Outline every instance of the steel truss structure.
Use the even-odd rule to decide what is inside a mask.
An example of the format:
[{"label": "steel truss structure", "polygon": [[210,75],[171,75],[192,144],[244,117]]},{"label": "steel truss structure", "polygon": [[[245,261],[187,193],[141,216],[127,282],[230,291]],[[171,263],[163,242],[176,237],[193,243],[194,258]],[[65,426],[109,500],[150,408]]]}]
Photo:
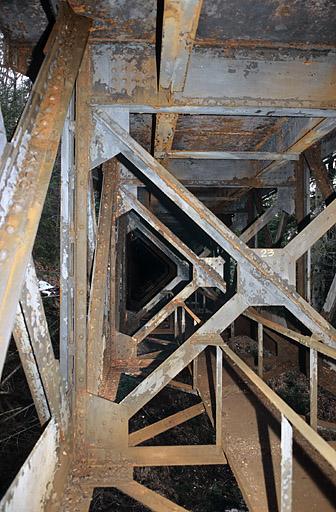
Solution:
[{"label": "steel truss structure", "polygon": [[[272,78],[272,56],[277,50],[268,48],[253,79],[248,73],[240,86],[228,70],[232,65],[240,75],[247,66],[242,49],[231,47],[228,56],[216,47],[193,46],[205,3],[200,0],[170,0],[164,4],[159,86],[153,90],[153,63],[149,54],[143,54],[141,64],[133,64],[140,42],[129,44],[97,39],[99,13],[74,0],[62,5],[45,49],[46,55],[24,112],[11,143],[4,141],[0,125],[2,155],[0,175],[0,358],[2,370],[10,339],[13,334],[44,432],[1,502],[1,511],[20,511],[24,502],[30,511],[88,511],[95,487],[115,487],[156,512],[186,510],[134,480],[134,467],[229,464],[251,511],[278,510],[285,512],[299,510],[300,493],[306,494],[314,510],[333,511],[336,504],[320,490],[318,481],[299,461],[293,447],[293,437],[321,468],[330,480],[335,482],[336,452],[317,432],[318,356],[336,360],[336,332],[329,322],[309,304],[307,289],[308,274],[305,254],[336,222],[336,202],[316,145],[336,127],[335,86],[332,91],[325,74],[335,75],[335,53],[332,49],[311,55],[311,72],[304,61],[304,48],[296,49],[287,61],[281,58],[275,62],[281,83],[290,76],[285,92]],[[31,254],[60,139],[62,164],[61,207],[61,249],[60,360],[55,358]],[[281,119],[279,132],[253,150],[202,150],[174,148],[173,143],[180,117],[191,117],[258,120],[261,116]],[[277,332],[279,346],[286,344],[286,337],[307,348],[310,359],[310,426],[263,381],[264,330]],[[174,264],[177,269],[135,315],[128,314],[126,302],[126,237],[135,230]],[[217,189],[234,190],[229,204],[240,205],[241,195],[255,189],[278,189],[274,205],[244,225],[239,236],[219,219],[215,208],[207,205],[196,187],[210,188],[215,183]],[[189,388],[175,379],[185,367],[192,371],[193,389],[203,401],[135,432],[129,432],[129,420],[167,385]],[[249,395],[259,399],[279,427],[269,434],[273,473],[255,483],[250,473],[263,467],[263,443],[252,454],[244,442],[244,429],[237,410],[245,404],[247,416],[254,411]],[[217,437],[214,445],[160,446],[139,446],[144,442],[203,413],[210,417]],[[287,217],[295,211],[300,221],[306,214],[307,167],[301,155],[309,147],[306,158],[327,203],[323,210],[286,245],[279,249]],[[253,371],[229,346],[222,335],[243,314],[258,325],[258,372]],[[164,219],[168,215],[162,204],[174,205],[192,229],[200,229],[218,249],[218,255],[194,250]],[[138,113],[156,115],[153,152],[146,149],[131,134],[130,120]],[[164,338],[160,350],[144,356],[140,347],[169,318],[174,318],[175,330],[168,357]],[[308,329],[303,334],[271,319],[257,308],[267,306],[284,307]],[[205,297],[224,297],[219,306],[206,318],[200,318],[188,301],[198,290]],[[280,218],[276,243],[258,249],[249,243],[277,214]],[[121,376],[127,372],[141,376],[136,387],[120,400],[116,398]],[[104,176],[97,220],[91,170],[101,165]],[[224,275],[229,260],[236,265],[236,288]],[[262,79],[271,86],[271,97],[259,97],[258,85]],[[205,87],[202,66],[218,74]],[[229,100],[219,96],[218,83],[222,89],[237,87]],[[276,493],[275,502],[270,501],[266,480],[271,477]],[[334,281],[326,300],[334,304],[336,286]],[[151,189],[154,201],[145,201],[140,193]],[[243,392],[232,378],[233,371],[243,383]],[[309,73],[315,73],[319,88],[311,85]],[[301,92],[294,80],[308,81]],[[210,382],[214,382],[215,402],[211,400]],[[186,330],[186,315],[192,319],[192,328]],[[226,390],[236,388],[235,400]],[[223,211],[228,204],[219,196]],[[149,79],[144,92],[144,76]]]}]

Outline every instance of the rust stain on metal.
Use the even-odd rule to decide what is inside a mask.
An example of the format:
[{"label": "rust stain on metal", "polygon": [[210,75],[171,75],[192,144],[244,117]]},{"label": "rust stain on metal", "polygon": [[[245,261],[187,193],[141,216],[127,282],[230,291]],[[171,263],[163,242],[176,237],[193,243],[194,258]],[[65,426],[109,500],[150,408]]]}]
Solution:
[{"label": "rust stain on metal", "polygon": [[[11,512],[17,500],[31,491],[26,482],[34,482],[36,510],[89,510],[93,487],[115,486],[155,510],[183,510],[132,480],[135,466],[227,463],[222,450],[221,402],[222,398],[221,352],[257,387],[264,400],[269,400],[299,431],[321,462],[336,467],[331,448],[283,402],[223,343],[220,334],[252,305],[284,305],[314,333],[314,337],[299,337],[298,342],[334,358],[335,349],[321,343],[336,344],[336,331],[293,289],[296,258],[333,224],[335,206],[332,202],[286,249],[252,249],[219,219],[246,212],[245,200],[240,200],[251,187],[271,189],[295,183],[292,167],[264,162],[233,165],[221,161],[221,169],[207,159],[199,167],[187,160],[178,170],[169,159],[169,150],[240,152],[256,151],[282,158],[281,152],[299,153],[335,128],[335,118],[316,114],[313,108],[335,107],[335,34],[324,27],[335,14],[330,2],[291,2],[287,0],[228,1],[174,0],[165,1],[163,13],[157,11],[157,1],[68,0],[73,11],[64,4],[46,48],[46,56],[29,103],[5,159],[0,182],[0,226],[3,234],[0,245],[3,334],[0,356],[4,359],[24,272],[31,251],[66,110],[85,46],[86,51],[76,83],[74,135],[74,216],[70,239],[74,246],[72,318],[67,318],[74,342],[69,348],[70,376],[66,393],[53,351],[33,269],[30,265],[20,302],[32,347],[28,374],[34,380],[37,400],[44,396],[36,372],[41,378],[52,417],[39,443],[48,441],[45,453],[32,453],[5,500]],[[161,391],[181,371],[193,363],[193,386],[206,381],[196,361],[207,345],[217,345],[216,418],[216,446],[130,446],[128,420]],[[168,300],[141,305],[140,313],[128,310],[126,296],[126,235],[136,228],[165,254],[164,261],[184,261],[186,273],[175,294],[167,285]],[[170,213],[164,201],[150,195],[153,188],[162,194],[211,239],[212,253],[227,254],[237,263],[237,288],[230,299],[203,318],[187,300],[200,291],[206,297],[227,293],[222,260],[205,256],[208,246],[194,252],[177,235],[152,212],[162,207],[163,218]],[[104,184],[100,199],[100,217],[97,237],[88,251],[88,195],[90,184],[90,140],[96,127],[91,116],[109,132],[110,140],[131,166],[119,157],[104,165]],[[0,26],[6,27],[5,14],[9,13],[7,37],[18,69],[23,67],[46,22],[38,0],[30,0],[31,16],[37,25],[27,24],[26,11],[13,20],[19,2],[6,2],[0,17]],[[141,355],[142,341],[167,331],[179,345],[166,358],[164,338],[160,348]],[[325,197],[333,190],[321,170],[321,156],[311,151],[307,154]],[[117,404],[118,387],[124,372],[141,378],[137,386]],[[234,115],[188,115],[194,106],[233,107]],[[293,117],[274,117],[273,106],[283,109],[306,107],[305,115],[316,119],[297,120]],[[181,422],[182,412],[149,428],[154,436]],[[182,308],[198,326],[186,337],[184,320],[177,317]],[[123,105],[124,121],[130,113],[130,134],[120,124],[114,105]],[[146,107],[183,106],[183,112],[158,112],[155,118]],[[241,110],[245,106],[268,109],[261,115],[250,115]],[[263,225],[275,209],[251,225],[253,234]],[[39,413],[43,422],[49,416],[45,401]],[[48,468],[43,478],[34,478],[43,463]],[[137,167],[144,183],[131,175],[132,165]],[[194,411],[188,411],[185,418],[193,417]],[[180,181],[174,177],[174,171],[182,176]],[[156,40],[162,28],[162,41]]]}]

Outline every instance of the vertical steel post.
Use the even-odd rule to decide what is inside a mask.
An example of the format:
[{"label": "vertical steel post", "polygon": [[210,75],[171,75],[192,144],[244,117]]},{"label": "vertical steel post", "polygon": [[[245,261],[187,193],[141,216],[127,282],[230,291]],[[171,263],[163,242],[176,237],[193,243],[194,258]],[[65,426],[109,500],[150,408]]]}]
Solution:
[{"label": "vertical steel post", "polygon": [[181,307],[181,340],[182,342],[185,340],[186,328],[186,319],[185,308],[183,307]]},{"label": "vertical steel post", "polygon": [[222,446],[222,393],[223,385],[222,381],[223,371],[223,353],[220,347],[218,345],[216,348],[216,446]]},{"label": "vertical steel post", "polygon": [[281,512],[292,512],[292,495],[293,473],[293,454],[292,452],[293,436],[292,426],[284,415],[282,415],[281,422]]},{"label": "vertical steel post", "polygon": [[70,377],[72,370],[72,357],[69,351],[73,351],[73,274],[73,220],[74,215],[73,208],[74,180],[74,159],[75,155],[74,150],[74,94],[69,105],[68,111],[63,130],[61,145],[61,177],[60,222],[60,368],[62,377],[66,383],[67,389],[70,385]]},{"label": "vertical steel post", "polygon": [[193,360],[192,369],[193,386],[193,390],[196,391],[197,389],[197,381],[198,363],[198,357],[197,357]]},{"label": "vertical steel post", "polygon": [[263,325],[260,323],[258,323],[258,373],[259,377],[263,378],[263,351],[264,353],[263,346]]},{"label": "vertical steel post", "polygon": [[318,354],[316,350],[310,347],[310,424],[313,429],[317,431],[317,409],[318,387]]},{"label": "vertical steel post", "polygon": [[[300,159],[296,167],[296,188],[295,209],[295,213],[298,225],[298,230],[302,231],[302,225],[310,211],[310,202],[309,179],[309,171],[302,156]],[[307,254],[302,256],[297,262],[297,290],[309,303],[311,298],[310,293],[310,251],[307,251]]]},{"label": "vertical steel post", "polygon": [[174,311],[174,336],[175,340],[177,340],[179,333],[178,316],[178,307],[176,307]]},{"label": "vertical steel post", "polygon": [[87,275],[87,258],[88,224],[87,208],[90,165],[89,156],[91,120],[88,104],[91,83],[90,64],[90,57],[87,49],[82,62],[76,86],[76,115],[75,160],[76,169],[75,174],[74,213],[74,332],[75,349],[74,356],[74,392],[75,414],[74,422],[76,426],[75,439],[78,446],[85,447],[86,413],[86,380],[87,376],[86,367],[87,333],[87,292],[88,288]]},{"label": "vertical steel post", "polygon": [[7,139],[5,127],[2,113],[1,106],[0,107],[0,158],[1,158],[5,148],[7,144]]}]

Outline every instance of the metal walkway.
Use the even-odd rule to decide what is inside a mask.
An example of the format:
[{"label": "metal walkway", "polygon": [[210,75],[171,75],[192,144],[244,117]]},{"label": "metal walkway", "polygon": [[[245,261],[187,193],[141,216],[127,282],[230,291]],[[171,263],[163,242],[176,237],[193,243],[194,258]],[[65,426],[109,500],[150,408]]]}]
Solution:
[{"label": "metal walkway", "polygon": [[[259,512],[281,510],[281,417],[279,413],[238,368],[225,359],[223,373],[222,431],[223,437],[223,450],[242,491],[249,510]],[[293,510],[309,510],[313,512],[335,510],[334,494],[336,486],[335,475],[325,461],[300,437],[301,445],[295,444],[293,463]],[[198,361],[198,388],[210,417],[214,409],[212,383],[215,382],[216,366],[216,357],[214,351],[200,354]]]}]

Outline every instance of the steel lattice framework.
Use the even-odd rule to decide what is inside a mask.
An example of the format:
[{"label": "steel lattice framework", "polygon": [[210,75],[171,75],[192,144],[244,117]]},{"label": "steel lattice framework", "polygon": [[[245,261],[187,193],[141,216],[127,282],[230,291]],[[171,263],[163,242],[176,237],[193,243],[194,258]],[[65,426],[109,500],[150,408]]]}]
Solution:
[{"label": "steel lattice framework", "polygon": [[[157,512],[186,510],[133,480],[133,469],[139,466],[230,464],[250,511],[275,510],[267,492],[267,478],[256,490],[250,480],[254,465],[262,467],[263,442],[253,454],[243,450],[244,431],[237,406],[254,415],[249,396],[259,397],[281,430],[269,434],[278,507],[281,512],[298,511],[298,492],[306,494],[315,510],[332,511],[335,505],[320,491],[318,482],[299,463],[293,451],[293,434],[335,482],[336,452],[317,432],[317,408],[318,356],[336,360],[336,332],[327,319],[310,306],[307,290],[307,267],[304,258],[314,244],[336,223],[336,202],[316,144],[336,128],[335,50],[324,43],[317,49],[288,46],[287,51],[271,46],[255,50],[257,65],[251,64],[250,46],[230,44],[226,52],[196,33],[205,34],[207,0],[168,0],[163,10],[160,70],[156,70],[151,45],[115,39],[113,26],[101,28],[100,4],[72,0],[62,5],[45,49],[45,57],[24,112],[11,142],[7,143],[0,128],[1,159],[0,184],[0,358],[2,371],[10,339],[13,334],[44,432],[0,504],[3,511],[19,511],[26,502],[29,511],[88,511],[94,487],[115,487]],[[60,140],[62,165],[61,224],[61,249],[60,360],[55,359],[31,253]],[[279,346],[286,343],[284,336],[307,348],[310,360],[310,426],[263,381],[263,331],[277,332]],[[126,233],[136,230],[175,264],[178,273],[132,317],[126,313]],[[253,136],[262,117],[271,123],[277,118],[277,129],[252,149],[219,147],[214,141],[205,150],[172,145],[180,130],[205,119],[214,123],[247,120]],[[188,388],[174,379],[186,368],[191,368],[194,391],[200,394],[202,402],[130,434],[128,421],[168,384]],[[321,212],[285,246],[250,247],[249,243],[276,216],[281,216],[276,242],[282,239],[286,218],[295,211],[300,221],[307,214],[307,176],[302,154],[309,148],[305,156],[327,203]],[[215,185],[217,190],[225,189],[229,196],[218,196],[223,212],[229,200],[238,208],[243,194],[256,189],[278,189],[275,203],[237,234],[219,219],[214,201],[217,196],[201,197]],[[207,412],[217,434],[214,445],[139,446],[143,441]],[[222,335],[243,314],[258,325],[258,372],[253,371],[226,343]],[[222,256],[194,251],[165,220],[157,195],[180,212],[188,223],[206,234]],[[143,358],[139,348],[167,319],[174,317],[174,350],[166,357]],[[206,318],[199,318],[187,302],[198,290],[212,298],[214,289],[226,299]],[[267,306],[284,307],[312,333],[305,335],[270,319],[257,308]],[[156,115],[152,151],[131,132],[137,115]],[[115,398],[122,373],[138,373],[153,362],[153,369],[118,403]],[[97,220],[95,210],[92,170],[101,164],[104,176]],[[225,391],[237,386],[223,366],[238,374],[245,387],[233,401]],[[236,265],[237,283],[233,293],[223,270],[230,258]],[[141,199],[144,188],[154,191],[152,202]],[[334,281],[327,299],[334,303],[336,286]],[[185,315],[191,316],[193,326],[187,333]],[[214,384],[215,403],[211,402],[210,380]]]}]

